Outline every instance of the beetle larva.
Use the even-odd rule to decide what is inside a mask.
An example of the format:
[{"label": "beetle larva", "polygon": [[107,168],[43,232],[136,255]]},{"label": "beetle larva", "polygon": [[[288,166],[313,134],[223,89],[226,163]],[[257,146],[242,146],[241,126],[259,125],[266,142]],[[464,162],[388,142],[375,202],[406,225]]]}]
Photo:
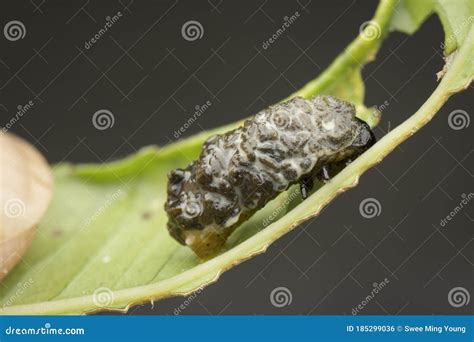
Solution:
[{"label": "beetle larva", "polygon": [[254,117],[245,121],[243,126],[227,133],[210,137],[203,145],[199,159],[193,162],[185,169],[175,169],[169,174],[168,197],[165,207],[169,217],[168,228],[171,235],[183,245],[188,245],[200,258],[211,255],[219,250],[236,227],[291,185],[299,182],[303,198],[307,197],[315,177],[323,181],[331,177],[331,170],[338,169],[366,150],[375,142],[375,138],[368,125],[355,117],[355,107],[349,103],[330,96],[318,96],[308,100],[298,97],[263,110]]}]

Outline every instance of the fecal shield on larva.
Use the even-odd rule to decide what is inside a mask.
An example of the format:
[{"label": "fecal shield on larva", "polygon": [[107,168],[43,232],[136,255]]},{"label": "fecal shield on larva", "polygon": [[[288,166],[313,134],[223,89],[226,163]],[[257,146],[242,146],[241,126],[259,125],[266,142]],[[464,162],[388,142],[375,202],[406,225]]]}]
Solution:
[{"label": "fecal shield on larva", "polygon": [[218,252],[235,228],[292,184],[300,183],[303,197],[307,196],[314,178],[326,181],[335,172],[363,152],[376,141],[368,125],[355,117],[355,109],[353,105],[330,96],[318,96],[309,100],[298,97],[263,110],[251,119],[245,121],[242,127],[221,135],[212,136],[204,144],[199,158],[184,169],[176,169],[169,174],[168,197],[165,207],[169,217],[168,228],[171,235],[182,244],[188,245],[201,258]]}]

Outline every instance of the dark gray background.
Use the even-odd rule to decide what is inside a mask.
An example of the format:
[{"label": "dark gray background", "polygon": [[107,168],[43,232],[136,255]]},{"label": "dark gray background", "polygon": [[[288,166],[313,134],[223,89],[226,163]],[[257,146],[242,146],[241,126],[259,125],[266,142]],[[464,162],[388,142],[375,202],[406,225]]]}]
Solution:
[{"label": "dark gray background", "polygon": [[[173,133],[191,116],[195,106],[211,100],[212,106],[186,131],[185,136],[243,118],[283,98],[316,76],[358,33],[360,25],[371,18],[377,1],[213,1],[33,1],[1,1],[1,27],[11,20],[21,20],[27,28],[26,38],[13,43],[0,36],[0,126],[9,121],[18,106],[33,100],[34,106],[10,129],[35,144],[51,163],[63,160],[75,162],[100,162],[120,158],[145,145],[154,144],[162,145],[174,140]],[[348,314],[371,292],[373,284],[388,279],[390,283],[362,310],[360,314],[471,314],[473,303],[456,309],[448,303],[448,291],[460,285],[473,295],[473,234],[474,206],[472,202],[443,228],[439,222],[461,201],[461,195],[473,192],[472,126],[454,131],[448,124],[448,113],[460,109],[473,114],[471,89],[449,101],[430,124],[397,149],[379,165],[364,175],[358,187],[340,196],[316,218],[302,225],[278,241],[265,253],[225,273],[217,283],[207,288],[190,301],[181,314]],[[432,16],[413,38],[396,32],[385,42],[377,60],[364,70],[368,105],[388,104],[376,133],[380,137],[416,110],[436,87],[435,73],[443,66],[440,46],[444,36],[437,18]],[[171,314],[185,299],[180,297],[132,308],[132,314]],[[105,131],[95,130],[90,119],[98,109],[108,109],[115,115],[115,126]],[[106,17],[114,15],[119,10],[124,16],[88,51],[83,45],[104,25]],[[302,15],[275,43],[265,50],[261,46],[281,25],[285,16],[291,16],[296,10]],[[190,43],[181,36],[181,26],[189,20],[198,20],[205,30],[202,39]],[[366,198],[376,198],[381,204],[381,214],[371,220],[361,217],[358,204]],[[270,303],[270,292],[281,285],[292,293],[292,303],[280,309]]]}]

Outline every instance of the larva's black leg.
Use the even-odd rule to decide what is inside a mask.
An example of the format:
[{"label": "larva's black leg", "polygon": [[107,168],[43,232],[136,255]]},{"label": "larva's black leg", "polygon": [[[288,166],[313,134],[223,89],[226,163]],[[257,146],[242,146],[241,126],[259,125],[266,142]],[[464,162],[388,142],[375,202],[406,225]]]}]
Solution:
[{"label": "larva's black leg", "polygon": [[304,177],[299,181],[301,195],[303,200],[310,196],[309,195],[314,186],[314,182],[315,178],[316,178],[322,182],[326,182],[332,177],[331,172],[331,170],[328,164],[322,166],[320,170],[315,174],[311,174]]},{"label": "larva's black leg", "polygon": [[314,185],[314,181],[312,176],[310,175],[311,176],[304,177],[300,180],[299,185],[300,183],[300,190],[303,201],[304,200],[309,197],[309,195]]},{"label": "larva's black leg", "polygon": [[325,183],[331,179],[333,175],[332,174],[330,166],[327,164],[326,164],[321,167],[321,169],[316,173],[316,177],[322,182]]}]

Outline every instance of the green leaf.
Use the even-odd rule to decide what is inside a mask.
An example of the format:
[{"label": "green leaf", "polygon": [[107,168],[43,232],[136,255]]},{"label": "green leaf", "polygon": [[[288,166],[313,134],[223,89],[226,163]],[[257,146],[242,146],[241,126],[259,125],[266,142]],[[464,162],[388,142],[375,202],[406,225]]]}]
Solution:
[{"label": "green leaf", "polygon": [[[0,289],[0,303],[3,314],[51,314],[82,313],[106,309],[126,310],[129,306],[170,296],[189,293],[216,280],[222,272],[263,251],[275,240],[309,218],[314,216],[339,193],[356,185],[363,172],[378,163],[397,146],[428,122],[451,95],[467,87],[474,76],[474,30],[468,19],[469,27],[465,33],[455,33],[455,45],[449,45],[452,57],[442,80],[434,92],[416,113],[385,136],[371,148],[303,202],[299,200],[298,190],[294,187],[276,198],[235,231],[220,255],[206,261],[199,261],[189,249],[178,244],[168,236],[165,225],[167,219],[163,207],[165,197],[166,173],[176,167],[182,167],[198,156],[202,142],[209,136],[239,126],[239,122],[197,135],[160,149],[149,147],[122,161],[99,165],[78,165],[62,164],[55,167],[56,193],[49,211],[40,226],[35,241],[21,264],[4,280]],[[374,125],[379,117],[363,105],[364,89],[360,74],[362,66],[373,59],[382,41],[390,28],[412,33],[432,11],[440,13],[447,35],[457,32],[452,24],[457,20],[466,20],[472,16],[472,1],[440,1],[435,7],[423,6],[415,1],[399,1],[393,15],[396,1],[382,0],[372,21],[381,28],[374,40],[359,35],[321,75],[293,95],[309,97],[319,94],[332,94],[353,101],[359,110],[358,115],[367,119]],[[460,2],[468,5],[469,11],[461,18],[457,7]]]},{"label": "green leaf", "polygon": [[414,33],[430,14],[435,13],[440,17],[445,33],[445,39],[444,43],[439,45],[444,45],[445,55],[448,55],[460,47],[465,40],[474,21],[474,0],[400,0],[397,4],[391,23],[391,29],[396,30],[410,34]]}]

